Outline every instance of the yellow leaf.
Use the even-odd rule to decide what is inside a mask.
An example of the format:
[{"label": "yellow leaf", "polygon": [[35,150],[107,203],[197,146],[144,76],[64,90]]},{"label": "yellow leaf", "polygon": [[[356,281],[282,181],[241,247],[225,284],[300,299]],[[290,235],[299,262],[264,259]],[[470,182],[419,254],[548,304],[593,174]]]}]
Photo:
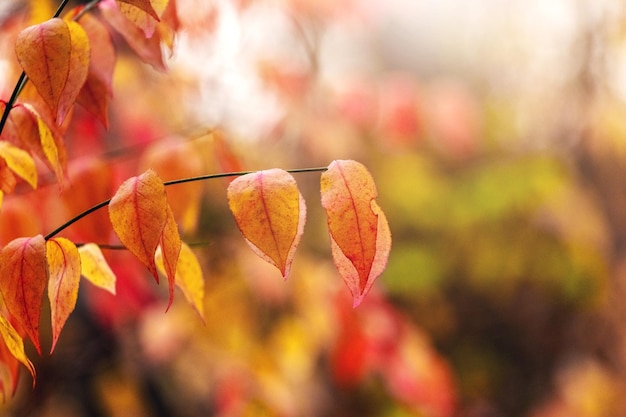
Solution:
[{"label": "yellow leaf", "polygon": [[16,40],[16,53],[19,62],[43,99],[55,115],[56,123],[60,125],[63,121],[74,103],[87,77],[90,51],[88,37],[80,25],[74,22],[66,22],[59,18],[53,18],[40,24],[28,27],[19,34]]},{"label": "yellow leaf", "polygon": [[32,363],[28,358],[25,352],[23,341],[22,337],[18,333],[7,319],[0,313],[0,334],[2,337],[6,346],[11,354],[28,369],[32,376],[33,380],[33,385],[35,385],[36,375],[35,369]]},{"label": "yellow leaf", "polygon": [[169,292],[168,310],[171,305],[173,300],[174,294],[175,279],[178,259],[182,243],[179,235],[178,228],[171,209],[169,205],[167,205],[167,213],[166,223],[161,238],[159,247],[161,248],[165,274],[168,278]]},{"label": "yellow leaf", "polygon": [[303,232],[306,215],[306,208],[305,203],[298,189],[295,179],[286,171],[278,169],[272,169],[249,174],[239,177],[230,183],[227,192],[229,207],[234,216],[238,226],[248,243],[257,255],[274,265],[280,270],[284,278],[288,277],[295,252]]},{"label": "yellow leaf", "polygon": [[29,153],[12,145],[5,141],[0,141],[0,156],[6,163],[10,170],[23,179],[33,188],[37,188],[37,170],[34,161]]},{"label": "yellow leaf", "polygon": [[64,178],[64,168],[61,163],[58,148],[52,132],[41,116],[38,113],[35,108],[24,102],[24,107],[31,113],[36,120],[38,128],[40,145],[46,161],[49,165],[55,174],[59,183],[62,183]]},{"label": "yellow leaf", "polygon": [[109,216],[114,230],[120,240],[151,272],[158,283],[158,275],[154,260],[156,249],[160,242],[166,222],[168,204],[166,198],[165,188],[161,180],[154,171],[149,170],[140,176],[129,178],[119,188],[109,204]]},{"label": "yellow leaf", "polygon": [[42,235],[31,237],[17,238],[6,245],[0,252],[0,291],[4,298],[7,309],[12,317],[14,317],[30,338],[40,354],[41,352],[39,337],[39,322],[43,295],[48,281],[48,272],[46,254],[46,244]]},{"label": "yellow leaf", "polygon": [[[182,242],[177,264],[175,278],[175,283],[181,290],[188,301],[196,310],[204,322],[204,282],[203,273],[199,262],[194,253],[188,245]],[[156,253],[156,260],[158,268],[165,274],[162,252],[159,248]]]},{"label": "yellow leaf", "polygon": [[321,177],[321,197],[322,205],[326,212],[333,259],[344,281],[352,293],[354,307],[358,306],[369,291],[374,282],[385,269],[391,246],[391,234],[385,215],[375,201],[378,194],[372,177],[362,164],[351,160],[332,161]]},{"label": "yellow leaf", "polygon": [[54,349],[61,331],[67,319],[75,307],[77,299],[81,273],[81,259],[78,250],[73,242],[65,238],[52,238],[46,242],[46,253],[48,264],[49,274],[48,295],[51,311],[52,333],[52,341],[51,354]]},{"label": "yellow leaf", "polygon": [[94,285],[103,289],[114,295],[116,292],[116,277],[103,256],[99,246],[94,243],[88,243],[78,248],[81,261],[81,274]]}]

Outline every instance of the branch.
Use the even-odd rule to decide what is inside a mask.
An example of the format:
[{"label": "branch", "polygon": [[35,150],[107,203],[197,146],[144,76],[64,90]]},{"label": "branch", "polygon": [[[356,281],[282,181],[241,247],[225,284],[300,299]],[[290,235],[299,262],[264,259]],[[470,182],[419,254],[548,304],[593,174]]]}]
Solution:
[{"label": "branch", "polygon": [[[5,103],[5,108],[0,121],[0,135],[2,132],[8,119],[9,114],[22,90],[28,81],[28,78],[23,70],[13,90],[9,101]],[[102,0],[92,0],[75,16],[73,20],[76,21],[86,13],[93,9]],[[55,18],[59,17],[70,0],[63,0],[52,17]]]},{"label": "branch", "polygon": [[[168,181],[164,182],[164,186],[168,186],[185,183],[220,178],[240,176],[257,172],[255,171],[242,171],[238,172],[211,174]],[[49,240],[76,222],[90,214],[110,204],[111,199],[99,203],[77,215],[49,233],[44,238],[45,240]],[[287,172],[292,173],[321,172],[326,171],[328,167],[316,167],[312,168],[305,168],[286,170]]]}]

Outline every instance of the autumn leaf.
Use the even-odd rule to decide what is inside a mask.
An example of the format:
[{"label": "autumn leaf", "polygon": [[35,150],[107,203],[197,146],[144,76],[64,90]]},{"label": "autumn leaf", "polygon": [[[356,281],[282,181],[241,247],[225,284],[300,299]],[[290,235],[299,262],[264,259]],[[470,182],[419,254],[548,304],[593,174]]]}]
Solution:
[{"label": "autumn leaf", "polygon": [[94,243],[88,243],[78,248],[81,262],[81,275],[94,285],[105,290],[113,295],[116,293],[116,277],[102,254],[99,246]]},{"label": "autumn leaf", "polygon": [[[4,341],[6,347],[13,357],[25,366],[29,371],[33,379],[33,386],[35,385],[36,377],[35,369],[32,363],[28,358],[25,351],[22,337],[19,334],[3,314],[0,314],[0,334]],[[15,385],[17,377],[13,375],[12,380],[13,385]]]},{"label": "autumn leaf", "polygon": [[372,177],[362,164],[351,160],[333,161],[321,177],[321,197],[322,205],[326,212],[334,262],[353,297],[353,307],[358,306],[369,291],[374,282],[385,269],[391,246],[391,233],[385,216],[375,200],[378,194]]},{"label": "autumn leaf", "polygon": [[38,127],[39,137],[38,146],[34,145],[35,151],[39,151],[40,148],[44,157],[43,159],[55,174],[59,183],[63,183],[65,167],[61,161],[61,157],[59,153],[59,148],[52,131],[38,113],[35,108],[26,103],[25,102],[24,108],[31,113],[31,114],[36,121]]},{"label": "autumn leaf", "polygon": [[87,77],[88,71],[90,49],[88,37],[80,25],[74,22],[66,22],[59,18],[54,18],[40,24],[29,27],[20,32],[16,40],[16,50],[18,61],[46,103],[54,113],[57,124],[61,124],[75,101]]},{"label": "autumn leaf", "polygon": [[112,82],[116,59],[116,53],[109,30],[100,20],[90,14],[84,14],[79,21],[87,35],[91,46],[91,51],[87,78],[77,98],[77,102],[80,104],[88,111],[99,119],[105,127],[108,127],[108,116],[107,111],[108,99],[113,95]]},{"label": "autumn leaf", "polygon": [[159,71],[165,71],[166,67],[164,62],[159,33],[157,32],[147,38],[145,33],[141,29],[122,14],[117,4],[111,0],[104,0],[99,3],[98,7],[107,23],[119,33],[142,61],[149,64],[155,69]]},{"label": "autumn leaf", "polygon": [[117,5],[120,11],[126,18],[132,22],[142,30],[147,38],[152,37],[157,25],[160,20],[160,16],[167,5],[168,0],[117,0]]},{"label": "autumn leaf", "polygon": [[29,153],[21,149],[16,147],[5,141],[0,141],[0,158],[2,158],[10,170],[23,179],[33,188],[37,189],[37,172],[35,164]]},{"label": "autumn leaf", "polygon": [[169,300],[167,308],[169,309],[173,301],[176,274],[178,258],[181,250],[182,243],[179,235],[178,228],[171,209],[169,205],[167,205],[167,214],[165,226],[163,230],[159,246],[161,249],[162,258],[165,274],[168,278],[169,292]]},{"label": "autumn leaf", "polygon": [[153,170],[149,170],[137,177],[132,177],[125,181],[119,188],[109,204],[109,216],[115,232],[121,241],[150,271],[158,282],[158,275],[155,264],[154,257],[156,249],[160,242],[163,231],[166,224],[168,207],[165,190],[163,183]]},{"label": "autumn leaf", "polygon": [[299,191],[295,179],[286,171],[278,169],[271,169],[249,174],[239,177],[230,183],[227,192],[229,207],[234,216],[238,226],[248,243],[257,255],[277,267],[285,279],[288,277],[295,252],[303,232],[306,215],[306,208],[304,200]]},{"label": "autumn leaf", "polygon": [[[205,321],[204,312],[204,283],[203,272],[199,262],[194,253],[188,245],[183,242],[182,243],[176,268],[175,281],[176,285],[180,288],[188,302],[196,309],[203,321]],[[157,267],[165,274],[165,268],[160,247],[156,253],[156,259]]]},{"label": "autumn leaf", "polygon": [[39,353],[41,353],[39,337],[39,322],[42,299],[48,279],[48,266],[46,256],[46,243],[42,235],[31,237],[17,238],[7,244],[0,253],[0,290],[4,298],[7,309],[12,317],[14,317],[32,341]]},{"label": "autumn leaf", "polygon": [[52,329],[52,341],[51,354],[54,349],[61,331],[67,319],[75,307],[77,299],[81,273],[81,258],[75,244],[66,238],[52,238],[46,242],[46,253],[48,264],[49,273],[48,296],[50,302]]}]

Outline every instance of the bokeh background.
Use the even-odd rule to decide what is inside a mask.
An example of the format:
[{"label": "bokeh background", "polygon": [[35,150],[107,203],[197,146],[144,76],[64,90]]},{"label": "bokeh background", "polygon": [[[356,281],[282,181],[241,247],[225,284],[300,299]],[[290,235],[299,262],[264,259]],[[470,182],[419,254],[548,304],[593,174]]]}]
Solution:
[{"label": "bokeh background", "polygon": [[[114,37],[119,52],[107,131],[97,119],[77,107],[67,133],[71,186],[60,194],[55,185],[6,197],[0,212],[0,240],[49,231],[83,209],[110,197],[122,180],[152,166],[165,180],[220,171],[324,166],[334,159],[358,159],[372,171],[394,238],[388,267],[365,302],[355,310],[332,264],[325,222],[319,202],[319,174],[298,174],[297,180],[310,210],[304,237],[288,281],[248,250],[228,210],[223,180],[168,189],[182,232],[202,262],[206,283],[205,324],[179,294],[172,310],[164,314],[167,291],[122,250],[104,252],[118,276],[118,296],[114,298],[86,284],[54,354],[35,359],[39,377],[34,391],[27,376],[2,411],[6,416],[194,416],[591,417],[626,415],[626,106],[626,8],[620,0],[477,0],[472,2],[407,0],[177,0],[180,30],[171,49],[163,45],[163,58],[143,63],[119,35]],[[57,4],[4,0],[0,7],[1,38],[0,93],[6,101],[19,74],[12,48],[15,34],[26,25],[51,17]],[[67,235],[78,241],[113,242],[105,213],[80,221]]]}]

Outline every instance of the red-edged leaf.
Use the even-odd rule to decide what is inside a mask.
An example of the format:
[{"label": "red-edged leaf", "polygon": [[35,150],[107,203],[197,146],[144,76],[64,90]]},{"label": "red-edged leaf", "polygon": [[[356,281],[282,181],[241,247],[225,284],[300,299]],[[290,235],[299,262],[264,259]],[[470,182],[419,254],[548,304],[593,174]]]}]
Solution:
[{"label": "red-edged leaf", "polygon": [[90,282],[94,285],[114,295],[116,294],[116,277],[102,254],[99,246],[94,243],[87,243],[78,249],[81,261],[81,274]]},{"label": "red-edged leaf", "polygon": [[54,18],[40,24],[29,27],[21,31],[16,40],[16,49],[17,57],[22,67],[46,103],[53,111],[57,124],[61,124],[74,103],[79,92],[87,77],[90,51],[88,38],[84,30],[76,22],[66,22],[59,18]]},{"label": "red-edged leaf", "polygon": [[30,338],[39,353],[41,353],[39,337],[39,321],[43,296],[48,279],[48,271],[46,255],[46,243],[42,235],[38,235],[34,237],[17,238],[5,246],[0,253],[0,291],[4,298],[7,309]]},{"label": "red-edged leaf", "polygon": [[165,273],[168,279],[169,291],[169,300],[167,308],[168,310],[173,301],[177,265],[182,243],[179,235],[178,228],[171,209],[169,205],[167,207],[167,217],[165,226],[161,238],[160,243]]},{"label": "red-edged leaf", "polygon": [[98,19],[90,14],[84,14],[78,22],[83,28],[88,36],[91,47],[91,52],[87,78],[77,98],[77,102],[80,104],[88,111],[99,119],[105,127],[108,127],[108,121],[107,106],[109,97],[112,95],[112,81],[116,60],[116,52],[108,28]]},{"label": "red-edged leaf", "polygon": [[154,257],[156,249],[160,241],[166,222],[168,204],[166,198],[165,188],[163,183],[153,170],[149,170],[137,177],[133,177],[125,181],[119,188],[109,204],[109,216],[115,232],[123,244],[143,263],[147,266],[158,282],[158,275],[155,264]]},{"label": "red-edged leaf", "polygon": [[136,25],[144,32],[146,37],[152,37],[162,14],[167,6],[169,0],[117,0],[117,4],[122,14],[128,19]]},{"label": "red-edged leaf", "polygon": [[[180,288],[188,302],[196,309],[203,321],[205,321],[204,312],[204,279],[202,270],[199,262],[194,253],[188,245],[183,242],[180,251],[176,268],[176,285]],[[165,274],[165,269],[162,252],[159,247],[156,254],[156,260],[158,268]]]},{"label": "red-edged leaf", "polygon": [[144,32],[137,26],[122,14],[116,2],[109,0],[102,0],[98,6],[106,22],[114,29],[125,39],[129,46],[138,56],[143,61],[149,64],[155,69],[159,71],[165,71],[166,67],[164,62],[160,39],[158,32],[147,38]]},{"label": "red-edged leaf", "polygon": [[326,212],[334,262],[352,294],[354,307],[359,305],[375,281],[385,269],[391,246],[391,235],[386,218],[375,200],[378,194],[372,177],[362,164],[351,160],[332,161],[321,177],[321,195],[322,205]]},{"label": "red-edged leaf", "polygon": [[[29,371],[33,379],[33,386],[35,385],[36,377],[35,369],[32,363],[26,355],[22,338],[9,321],[5,318],[3,314],[0,314],[0,334],[4,340],[4,344],[9,353],[18,361],[24,365]],[[17,370],[13,370],[11,366],[8,367],[11,374],[11,386],[9,391],[13,392],[15,388],[17,380]]]},{"label": "red-edged leaf", "polygon": [[48,296],[50,302],[52,329],[52,341],[51,354],[54,349],[61,331],[67,319],[75,307],[77,299],[81,273],[81,259],[78,250],[73,242],[65,238],[54,238],[46,241],[46,253],[48,264],[49,273]]},{"label": "red-edged leaf", "polygon": [[227,191],[229,206],[234,216],[238,226],[248,243],[259,256],[278,268],[285,279],[288,277],[295,252],[303,232],[306,215],[306,208],[305,203],[298,189],[295,179],[286,171],[278,169],[271,169],[249,174],[239,177],[230,183]]}]

